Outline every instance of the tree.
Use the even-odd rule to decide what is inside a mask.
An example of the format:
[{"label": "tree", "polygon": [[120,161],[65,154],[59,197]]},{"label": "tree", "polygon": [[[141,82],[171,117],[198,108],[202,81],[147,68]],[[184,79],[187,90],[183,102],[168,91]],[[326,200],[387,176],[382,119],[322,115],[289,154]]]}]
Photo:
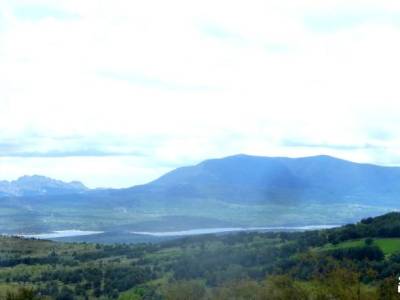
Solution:
[{"label": "tree", "polygon": [[275,276],[268,277],[265,284],[262,295],[264,296],[260,299],[281,300],[301,300],[309,298],[307,291],[300,286],[300,285],[287,275],[279,275]]},{"label": "tree", "polygon": [[365,245],[370,246],[372,245],[374,241],[373,238],[368,238],[366,239],[365,240]]},{"label": "tree", "polygon": [[225,300],[238,299],[248,299],[255,300],[270,299],[268,298],[263,298],[262,294],[263,290],[262,291],[262,286],[255,281],[247,280],[243,280],[239,281],[233,281],[219,288],[215,289],[211,299]]},{"label": "tree", "polygon": [[395,277],[391,278],[387,278],[380,283],[378,290],[378,295],[379,299],[391,300],[398,299],[399,299],[399,295],[397,291],[398,285],[397,279],[398,278]]},{"label": "tree", "polygon": [[359,278],[360,274],[355,272],[348,269],[338,267],[325,275],[316,282],[316,286],[311,299],[326,300],[336,299],[351,300],[359,300],[376,299],[374,292],[371,292],[371,290],[363,290]]},{"label": "tree", "polygon": [[58,295],[56,299],[59,300],[72,300],[74,299],[73,292],[71,289],[65,286],[61,289],[61,290],[59,295]]},{"label": "tree", "polygon": [[7,292],[6,296],[6,300],[36,300],[40,299],[36,296],[36,294],[32,289],[26,288],[20,288],[16,293],[8,292]]},{"label": "tree", "polygon": [[203,283],[195,280],[189,281],[178,281],[170,284],[163,290],[163,295],[166,300],[199,300],[204,298],[206,293],[205,287]]}]

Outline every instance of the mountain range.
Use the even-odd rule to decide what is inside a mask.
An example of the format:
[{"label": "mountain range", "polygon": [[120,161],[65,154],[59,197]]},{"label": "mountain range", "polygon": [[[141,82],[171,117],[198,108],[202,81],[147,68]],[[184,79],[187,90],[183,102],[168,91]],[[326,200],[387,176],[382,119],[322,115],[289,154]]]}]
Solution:
[{"label": "mountain range", "polygon": [[[385,167],[369,164],[360,164],[324,155],[300,158],[272,157],[263,157],[244,155],[237,155],[225,158],[208,160],[195,166],[180,168],[168,173],[147,185],[148,190],[162,190],[165,197],[172,196],[176,198],[212,198],[235,203],[270,203],[283,204],[302,201],[312,201],[323,202],[330,201],[341,202],[345,201],[350,202],[392,204],[396,204],[400,194],[400,167]],[[135,187],[131,189],[132,193],[139,189]]]},{"label": "mountain range", "polygon": [[31,196],[63,194],[71,194],[84,192],[89,189],[80,182],[76,181],[67,183],[62,181],[53,179],[44,176],[34,175],[32,176],[23,176],[13,181],[0,181],[0,196]]},{"label": "mountain range", "polygon": [[33,231],[66,228],[92,229],[117,228],[136,228],[149,229],[182,228],[229,225],[235,226],[296,225],[321,224],[338,224],[369,216],[377,215],[398,208],[398,200],[400,193],[400,168],[356,163],[324,155],[299,158],[275,157],[265,157],[245,155],[237,155],[224,158],[207,160],[196,165],[176,169],[147,184],[123,189],[89,189],[79,182],[66,183],[41,176],[25,176],[13,182],[0,181],[0,208],[9,213],[3,213],[3,223],[0,219],[0,231],[10,230],[10,220],[13,230]]}]

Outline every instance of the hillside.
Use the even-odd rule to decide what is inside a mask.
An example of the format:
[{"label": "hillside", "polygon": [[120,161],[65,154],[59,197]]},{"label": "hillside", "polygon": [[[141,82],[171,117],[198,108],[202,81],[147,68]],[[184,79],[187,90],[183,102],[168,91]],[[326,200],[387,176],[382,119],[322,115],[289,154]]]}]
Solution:
[{"label": "hillside", "polygon": [[[282,232],[258,233],[244,233],[221,235],[207,235],[187,238],[155,244],[128,245],[124,244],[106,245],[79,243],[67,244],[10,237],[0,237],[0,299],[8,291],[14,294],[30,294],[32,300],[35,295],[41,295],[41,299],[134,299],[250,299],[293,300],[316,299],[383,299],[388,300],[397,299],[397,277],[400,272],[399,224],[400,213],[393,213],[376,218],[365,219],[360,222],[335,229],[292,233]],[[371,243],[364,242],[353,245],[360,237],[373,239]],[[23,291],[22,286],[29,289]]]}]

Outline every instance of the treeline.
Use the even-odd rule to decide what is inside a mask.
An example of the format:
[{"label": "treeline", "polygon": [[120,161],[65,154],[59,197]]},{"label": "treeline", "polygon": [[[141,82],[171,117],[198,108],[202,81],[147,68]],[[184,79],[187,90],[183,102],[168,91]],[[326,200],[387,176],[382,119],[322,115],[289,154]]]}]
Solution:
[{"label": "treeline", "polygon": [[340,228],[336,229],[329,230],[328,241],[334,244],[347,240],[363,238],[374,237],[380,237],[384,238],[389,237],[393,238],[396,237],[400,237],[400,213],[396,212],[392,212],[385,215],[374,218],[367,218],[362,220],[356,224],[349,224]]},{"label": "treeline", "polygon": [[338,268],[328,273],[323,277],[315,278],[306,282],[295,280],[287,275],[276,275],[270,276],[265,280],[259,281],[249,280],[233,281],[211,289],[207,289],[201,281],[180,281],[170,283],[161,293],[160,299],[175,300],[184,300],[191,299],[206,300],[210,299],[227,300],[237,299],[238,300],[250,299],[255,300],[330,300],[334,299],[343,300],[392,300],[399,299],[397,291],[395,279],[388,279],[381,282],[373,289],[363,284],[359,280],[359,274],[345,269]]}]

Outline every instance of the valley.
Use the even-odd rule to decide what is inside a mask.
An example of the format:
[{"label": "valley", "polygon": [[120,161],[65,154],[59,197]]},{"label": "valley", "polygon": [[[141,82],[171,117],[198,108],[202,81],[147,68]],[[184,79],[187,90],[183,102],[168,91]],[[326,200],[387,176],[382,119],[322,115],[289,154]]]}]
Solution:
[{"label": "valley", "polygon": [[0,300],[400,300],[400,39],[400,1],[313,0],[277,1],[159,1],[0,0]]},{"label": "valley", "polygon": [[125,189],[97,189],[91,190],[78,183],[65,183],[40,176],[26,177],[15,182],[1,183],[8,188],[3,188],[2,193],[14,192],[0,198],[0,232],[7,234],[37,234],[65,230],[98,231],[117,232],[121,235],[125,232],[160,232],[194,230],[205,228],[290,227],[316,225],[337,225],[350,223],[365,217],[375,216],[398,209],[397,196],[400,191],[400,185],[397,179],[400,174],[400,167],[384,167],[366,164],[359,164],[326,156],[318,156],[301,158],[263,157],[238,155],[220,159],[207,160],[195,166],[179,168],[170,172],[148,184]]}]

